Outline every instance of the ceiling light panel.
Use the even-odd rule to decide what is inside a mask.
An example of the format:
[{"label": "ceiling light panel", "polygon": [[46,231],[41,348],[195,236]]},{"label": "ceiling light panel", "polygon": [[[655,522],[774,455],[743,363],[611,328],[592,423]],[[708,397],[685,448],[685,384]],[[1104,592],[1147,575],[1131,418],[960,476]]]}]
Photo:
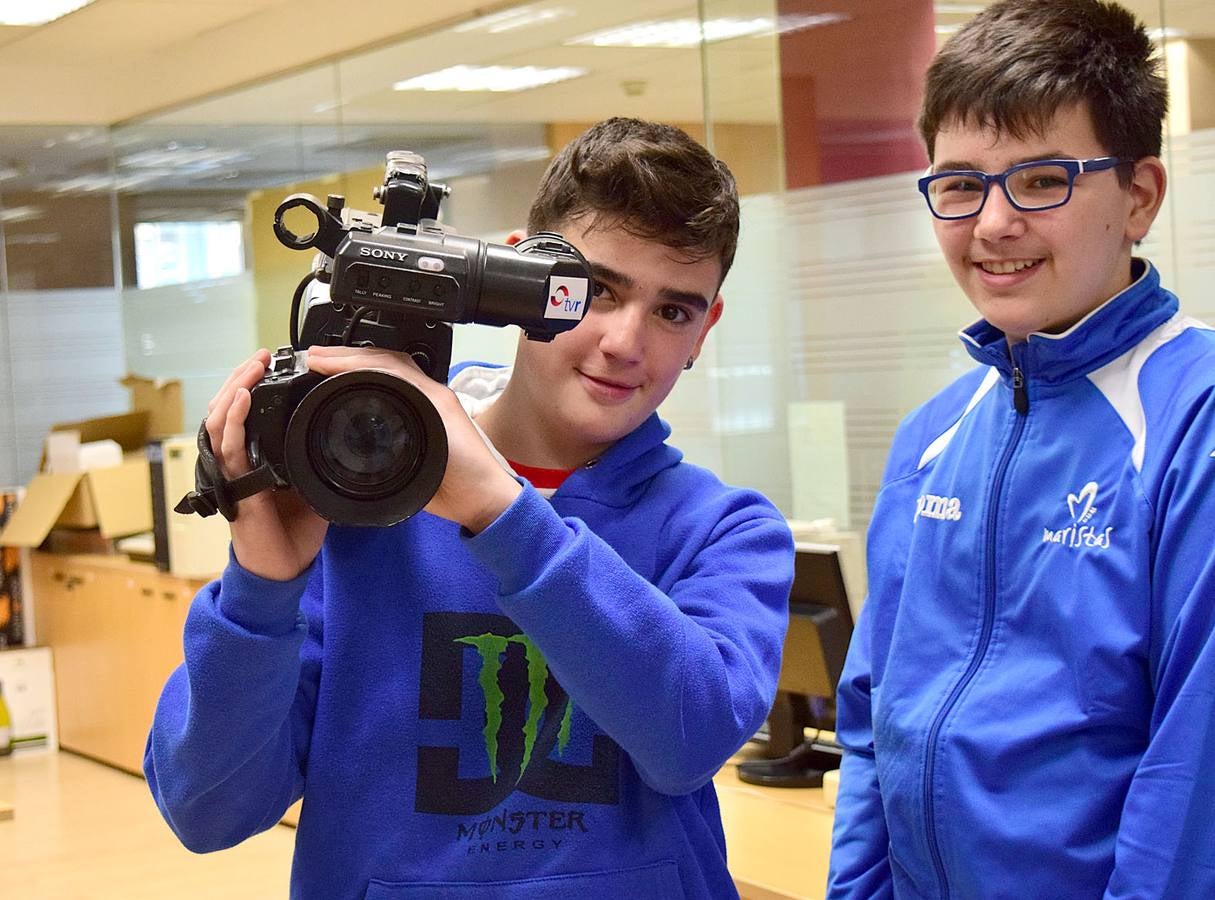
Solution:
[{"label": "ceiling light panel", "polygon": [[92,193],[103,191],[124,191],[134,189],[167,173],[150,173],[146,174],[123,176],[113,176],[104,174],[80,176],[66,180],[45,185],[44,190],[52,190],[57,193],[79,192]]},{"label": "ceiling light panel", "polygon": [[119,157],[116,164],[120,169],[154,173],[154,177],[162,177],[166,175],[195,176],[230,167],[248,160],[251,156],[245,151],[216,149],[200,145],[187,146],[176,143],[171,143],[161,148],[146,149]]},{"label": "ceiling light panel", "polygon": [[553,23],[574,16],[574,10],[562,7],[552,7],[546,8],[535,5],[528,5],[480,17],[458,25],[450,30],[457,33],[478,32],[498,34],[529,27],[536,27]]},{"label": "ceiling light panel", "polygon": [[28,205],[12,207],[0,209],[0,223],[11,224],[39,219],[44,216],[44,210],[39,207]]},{"label": "ceiling light panel", "polygon": [[93,2],[93,0],[0,0],[0,25],[19,26],[36,26],[48,23]]},{"label": "ceiling light panel", "polygon": [[853,18],[850,14],[829,12],[818,14],[792,14],[777,16],[775,31],[780,34],[787,34],[811,28],[833,25],[849,21]]},{"label": "ceiling light panel", "polygon": [[957,15],[972,16],[986,9],[984,4],[944,2],[934,4],[934,12],[939,15]]},{"label": "ceiling light panel", "polygon": [[458,65],[397,82],[393,86],[394,90],[405,91],[513,92],[526,90],[579,77],[587,73],[585,69],[574,67],[545,68],[532,66],[521,67]]},{"label": "ceiling light panel", "polygon": [[772,30],[772,20],[761,17],[747,19],[731,17],[706,21],[702,30],[701,21],[691,18],[636,22],[583,35],[567,41],[567,45],[587,45],[601,47],[670,48],[693,47],[703,40],[707,41],[753,35]]},{"label": "ceiling light panel", "polygon": [[733,39],[783,34],[846,21],[852,17],[839,13],[825,13],[810,15],[789,15],[776,18],[766,16],[750,17],[718,17],[702,21],[692,18],[644,21],[590,33],[567,41],[567,45],[586,45],[602,47],[669,48],[686,48],[698,45],[703,41],[709,43]]}]

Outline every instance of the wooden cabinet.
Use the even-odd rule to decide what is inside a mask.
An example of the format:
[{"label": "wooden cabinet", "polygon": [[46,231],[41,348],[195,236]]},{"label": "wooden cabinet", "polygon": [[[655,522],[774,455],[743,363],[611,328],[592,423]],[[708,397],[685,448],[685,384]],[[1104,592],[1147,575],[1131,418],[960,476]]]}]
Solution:
[{"label": "wooden cabinet", "polygon": [[40,641],[53,648],[56,677],[59,736],[61,746],[135,773],[141,773],[144,746],[157,700],[169,673],[182,661],[182,632],[190,601],[205,581],[168,575],[149,564],[130,562],[123,557],[55,555],[35,552],[31,554],[31,573]]}]

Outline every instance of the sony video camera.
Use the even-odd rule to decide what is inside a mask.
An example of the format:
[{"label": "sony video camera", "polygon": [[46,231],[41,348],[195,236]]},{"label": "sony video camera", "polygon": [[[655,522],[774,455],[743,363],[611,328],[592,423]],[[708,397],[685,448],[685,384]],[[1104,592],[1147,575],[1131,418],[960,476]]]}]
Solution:
[{"label": "sony video camera", "polygon": [[[336,524],[385,526],[400,522],[423,508],[441,484],[447,461],[446,432],[439,414],[421,392],[400,377],[363,369],[326,377],[308,370],[306,347],[320,345],[374,346],[409,354],[427,376],[445,384],[451,359],[452,322],[520,326],[529,339],[546,341],[576,326],[586,313],[595,288],[587,260],[558,234],[543,232],[510,247],[456,235],[435,221],[447,186],[429,183],[424,160],[414,153],[389,152],[384,184],[373,193],[385,208],[378,224],[369,214],[344,209],[344,198],[331,195],[324,207],[310,194],[291,195],[276,208],[274,230],[281,243],[294,249],[318,249],[320,263],[296,288],[291,311],[291,345],[274,352],[265,377],[251,391],[252,405],[244,428],[253,471],[230,482],[223,477],[204,426],[200,430],[196,488],[175,507],[177,512],[236,517],[236,502],[261,490],[294,486],[318,514]],[[302,238],[289,229],[283,217],[300,207],[315,217],[315,230]],[[302,326],[298,322],[302,298],[313,279],[329,285],[328,297],[308,303]]]}]

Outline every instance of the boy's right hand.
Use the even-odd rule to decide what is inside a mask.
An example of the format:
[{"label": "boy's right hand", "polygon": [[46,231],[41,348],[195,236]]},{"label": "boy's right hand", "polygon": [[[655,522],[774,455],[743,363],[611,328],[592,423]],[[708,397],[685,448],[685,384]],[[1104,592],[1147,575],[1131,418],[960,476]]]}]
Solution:
[{"label": "boy's right hand", "polygon": [[[230,525],[234,555],[241,566],[255,575],[274,580],[291,580],[307,568],[319,552],[329,523],[312,511],[295,489],[263,491],[239,501],[236,518]],[[237,367],[209,403],[206,427],[213,451],[225,477],[231,481],[251,470],[245,442],[245,424],[251,405],[250,390],[263,378],[270,359],[269,350],[263,349]]]}]

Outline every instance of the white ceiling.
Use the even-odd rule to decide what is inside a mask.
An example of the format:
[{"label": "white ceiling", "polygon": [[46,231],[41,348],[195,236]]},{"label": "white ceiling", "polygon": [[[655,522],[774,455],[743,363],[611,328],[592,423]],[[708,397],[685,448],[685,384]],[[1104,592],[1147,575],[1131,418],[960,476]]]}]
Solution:
[{"label": "white ceiling", "polygon": [[6,86],[5,102],[0,108],[0,123],[84,123],[107,124],[128,119],[343,54],[404,34],[467,18],[474,10],[510,5],[479,0],[449,0],[426,4],[397,0],[179,0],[95,0],[91,4],[39,28],[0,26],[0,79]]},{"label": "white ceiling", "polygon": [[[0,177],[6,190],[49,191],[69,178],[117,172],[120,178],[148,178],[133,190],[238,191],[377,164],[386,148],[408,146],[450,161],[453,170],[484,171],[495,163],[473,159],[489,150],[501,160],[544,151],[543,123],[589,122],[615,114],[677,122],[703,121],[707,102],[715,122],[774,123],[780,118],[776,37],[741,38],[683,50],[569,46],[570,39],[602,28],[645,20],[696,17],[702,5],[707,17],[772,15],[773,0],[533,0],[534,9],[564,9],[568,14],[542,25],[495,34],[453,28],[487,12],[522,6],[518,1],[437,0],[97,0],[88,6],[37,29],[0,26],[0,77],[7,88],[0,109],[0,168],[20,171],[19,179]],[[517,93],[433,93],[393,91],[394,82],[454,64],[582,66],[589,74],[566,82]],[[1169,27],[1215,36],[1215,5],[1209,0],[1163,0]],[[829,0],[814,4],[815,11],[846,10],[855,17],[898,14],[899,2],[870,5],[859,0]],[[937,23],[963,22],[982,4],[939,1]],[[1128,0],[1150,27],[1161,27],[1161,0]],[[159,168],[148,157],[171,150],[180,158]]]},{"label": "white ceiling", "polygon": [[[157,121],[195,124],[284,122],[314,124],[409,121],[438,122],[585,122],[620,113],[670,121],[698,121],[704,117],[701,48],[652,49],[569,46],[571,39],[612,26],[649,19],[696,18],[696,0],[617,0],[611,4],[584,0],[539,0],[528,5],[536,9],[565,9],[570,15],[546,24],[492,35],[482,31],[433,30],[345,58],[337,63],[218,96],[159,116]],[[711,84],[715,114],[728,121],[775,122],[778,116],[776,42],[772,34],[711,45],[710,68],[730,69],[731,77]],[[516,66],[571,66],[589,70],[585,76],[542,88],[514,93],[398,92],[391,85],[406,78],[458,64]],[[754,16],[770,6],[770,0],[742,0],[743,13]],[[327,102],[340,99],[340,112]]]},{"label": "white ceiling", "polygon": [[[647,50],[564,46],[569,38],[611,25],[645,20],[697,15],[697,0],[542,0],[532,6],[567,8],[575,14],[545,25],[494,35],[450,32],[443,28],[480,14],[523,5],[516,0],[443,0],[429,4],[400,0],[98,0],[41,28],[0,26],[0,83],[7,85],[0,124],[112,124],[178,108],[204,97],[217,98],[173,119],[218,122],[333,122],[312,109],[341,90],[344,121],[390,120],[401,117],[469,121],[587,121],[620,108],[624,81],[643,82],[643,93],[629,102],[638,115],[677,120],[702,115],[699,50]],[[484,64],[582,65],[592,69],[586,77],[547,88],[510,95],[406,95],[390,90],[392,82],[457,62]],[[715,117],[738,121],[774,121],[776,113],[772,89],[775,55],[773,39],[747,38],[709,46],[710,68],[732,74],[710,85]],[[1209,0],[1123,0],[1152,27],[1179,28],[1194,36],[1215,36],[1215,10]],[[706,16],[770,14],[775,0],[711,0]],[[941,2],[936,3],[941,22],[960,21],[984,3]],[[316,71],[315,64],[341,58],[342,64]],[[271,84],[273,76],[294,72],[299,76]],[[951,17],[951,6],[965,11]]]},{"label": "white ceiling", "polygon": [[[490,169],[512,159],[526,161],[548,153],[543,123],[592,121],[612,115],[632,115],[668,121],[697,122],[705,118],[701,50],[570,47],[565,41],[605,27],[648,19],[697,17],[697,0],[539,0],[530,6],[568,10],[557,23],[493,34],[453,28],[487,12],[519,5],[446,0],[422,16],[410,2],[283,0],[97,0],[92,5],[38,29],[0,28],[0,75],[19,72],[34,92],[0,108],[0,164],[21,174],[0,182],[8,193],[60,191],[76,177],[94,180],[73,190],[100,189],[112,168],[122,191],[242,191],[380,164],[386,149],[403,146],[434,153],[436,177]],[[775,122],[778,116],[775,36],[707,47],[713,71],[729,71],[729,79],[710,79],[715,113],[736,121]],[[393,91],[395,81],[455,64],[580,66],[589,74],[565,83],[517,93],[434,93]],[[721,15],[758,15],[772,0],[715,0]]]}]

